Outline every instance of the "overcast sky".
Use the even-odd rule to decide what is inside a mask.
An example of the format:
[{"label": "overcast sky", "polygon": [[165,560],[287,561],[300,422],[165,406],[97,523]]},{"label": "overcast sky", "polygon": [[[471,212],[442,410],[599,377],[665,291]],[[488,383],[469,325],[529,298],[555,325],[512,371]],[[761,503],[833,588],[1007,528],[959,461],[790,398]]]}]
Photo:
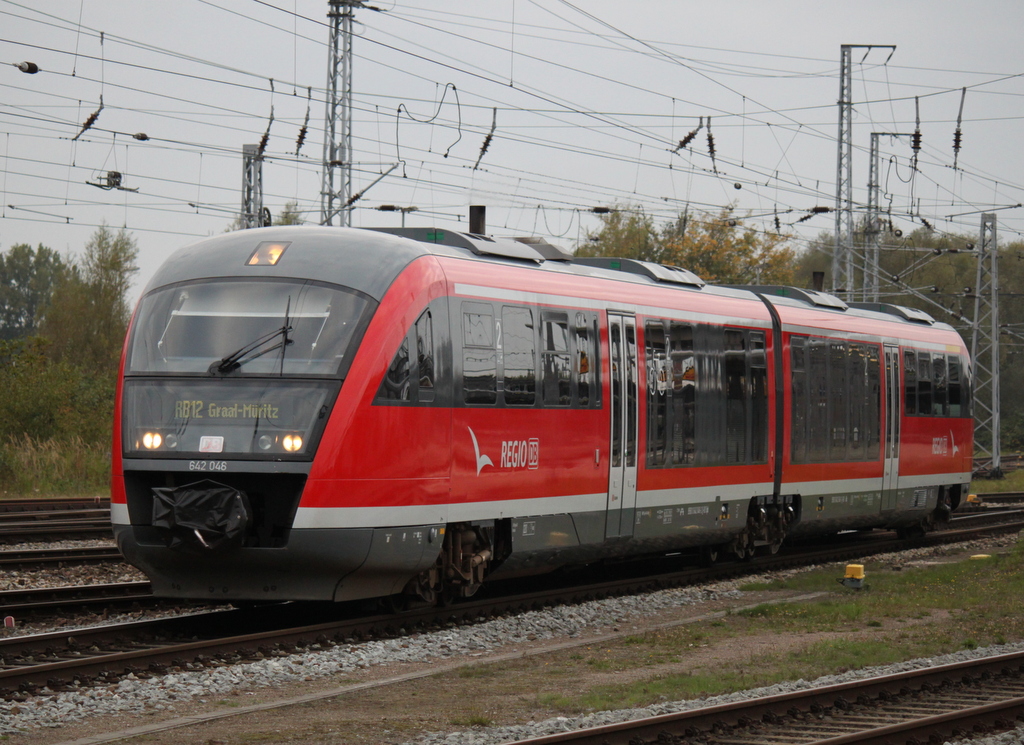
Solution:
[{"label": "overcast sky", "polygon": [[[399,225],[402,215],[374,209],[386,204],[418,208],[406,215],[407,225],[465,228],[469,204],[487,205],[489,233],[540,236],[571,249],[599,224],[592,207],[633,206],[661,223],[686,210],[699,216],[732,205],[755,228],[791,232],[803,241],[835,226],[831,213],[796,222],[814,207],[835,205],[840,45],[877,45],[853,50],[853,200],[866,203],[870,133],[912,133],[919,125],[923,144],[914,170],[910,138],[882,138],[881,202],[905,234],[927,222],[938,230],[977,235],[982,211],[997,211],[1000,241],[1019,239],[1023,230],[1024,154],[1023,2],[1000,0],[972,6],[940,0],[834,2],[529,0],[382,0],[373,8],[358,9],[352,59],[354,191],[365,190],[350,218],[354,226]],[[184,0],[160,4],[139,0],[0,0],[0,251],[25,242],[77,255],[100,223],[130,230],[140,248],[140,288],[174,248],[226,230],[241,207],[242,145],[267,138],[263,175],[265,204],[276,217],[287,202],[296,202],[308,222],[319,223],[328,49],[327,0]],[[962,149],[955,157],[953,139],[962,100]],[[109,188],[108,171],[121,172],[121,189]],[[308,112],[308,132],[300,148],[297,139]],[[39,66],[36,75],[20,71],[22,61]],[[704,124],[685,150],[678,142]]]}]

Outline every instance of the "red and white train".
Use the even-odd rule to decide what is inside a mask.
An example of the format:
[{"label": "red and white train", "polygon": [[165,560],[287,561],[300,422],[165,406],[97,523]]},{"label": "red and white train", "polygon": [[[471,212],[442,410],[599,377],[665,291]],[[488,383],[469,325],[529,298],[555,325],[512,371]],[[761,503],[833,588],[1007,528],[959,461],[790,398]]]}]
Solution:
[{"label": "red and white train", "polygon": [[112,514],[117,543],[127,560],[148,574],[158,595],[236,600],[340,600],[407,594],[433,601],[473,594],[485,578],[522,575],[628,556],[691,551],[710,562],[721,552],[775,551],[786,537],[880,527],[914,533],[944,522],[967,492],[972,454],[971,365],[959,334],[919,311],[883,304],[846,304],[832,296],[790,287],[711,287],[686,270],[625,259],[576,259],[547,244],[423,229],[384,231],[302,226],[244,230],[203,240],[173,254],[151,280],[136,310],[126,344],[114,428]]}]

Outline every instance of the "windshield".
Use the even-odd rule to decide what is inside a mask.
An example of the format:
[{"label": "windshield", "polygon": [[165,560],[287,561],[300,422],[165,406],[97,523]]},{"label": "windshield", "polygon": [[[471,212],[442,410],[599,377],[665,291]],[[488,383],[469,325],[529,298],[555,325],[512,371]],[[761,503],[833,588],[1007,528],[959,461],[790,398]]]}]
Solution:
[{"label": "windshield", "polygon": [[308,281],[293,280],[233,281],[220,280],[173,286],[155,291],[143,299],[135,326],[127,366],[127,373],[193,373],[227,375],[336,375],[344,372],[371,302],[355,292]]}]

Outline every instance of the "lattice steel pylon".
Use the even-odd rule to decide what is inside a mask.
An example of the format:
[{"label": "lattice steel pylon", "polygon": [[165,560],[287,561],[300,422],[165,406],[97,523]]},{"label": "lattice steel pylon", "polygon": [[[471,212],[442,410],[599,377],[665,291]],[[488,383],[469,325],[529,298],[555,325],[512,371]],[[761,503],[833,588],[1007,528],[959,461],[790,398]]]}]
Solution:
[{"label": "lattice steel pylon", "polygon": [[974,289],[975,301],[971,340],[971,353],[974,376],[975,451],[989,460],[979,468],[987,470],[990,477],[1002,477],[1000,451],[1000,349],[998,255],[996,233],[996,216],[990,212],[982,215],[978,248],[977,277]]},{"label": "lattice steel pylon", "polygon": [[852,74],[851,67],[852,45],[841,45],[840,90],[838,103],[839,119],[835,213],[835,230],[832,269],[832,290],[836,295],[852,292],[853,280],[852,265],[853,261],[852,186]]},{"label": "lattice steel pylon", "polygon": [[350,226],[350,200],[352,192],[352,107],[351,103],[352,85],[352,27],[355,9],[365,6],[364,0],[329,0],[330,37],[325,114],[325,128],[321,198],[321,225],[333,225],[336,216],[341,226]]},{"label": "lattice steel pylon", "polygon": [[263,159],[259,152],[259,146],[255,144],[243,145],[243,176],[240,224],[242,229],[261,227],[264,223],[262,169]]},{"label": "lattice steel pylon", "polygon": [[879,140],[881,133],[872,132],[870,144],[867,215],[864,226],[865,240],[865,265],[863,281],[863,299],[867,301],[878,302],[879,297],[880,246],[879,242],[880,224],[879,176],[880,164]]},{"label": "lattice steel pylon", "polygon": [[852,159],[853,155],[852,132],[853,105],[852,96],[852,50],[856,48],[865,49],[866,53],[877,47],[890,49],[890,57],[897,47],[893,45],[841,45],[840,88],[838,104],[839,115],[835,212],[835,230],[832,269],[832,292],[851,300],[855,299],[856,281],[854,270],[854,229],[852,183]]}]

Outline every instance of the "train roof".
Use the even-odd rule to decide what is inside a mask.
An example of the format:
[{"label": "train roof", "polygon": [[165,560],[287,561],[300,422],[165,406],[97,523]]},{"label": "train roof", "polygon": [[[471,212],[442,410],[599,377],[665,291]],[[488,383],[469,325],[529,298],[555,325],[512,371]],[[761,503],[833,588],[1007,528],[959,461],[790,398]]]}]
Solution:
[{"label": "train roof", "polygon": [[[606,278],[649,286],[653,285],[701,294],[755,300],[755,295],[764,297],[780,309],[788,307],[952,330],[947,324],[938,322],[923,311],[890,303],[846,302],[831,294],[787,286],[763,285],[710,285],[687,269],[633,259],[613,257],[579,257],[538,238],[501,238],[436,228],[385,228],[363,229],[322,226],[280,226],[234,231],[202,240],[173,252],[153,277],[145,291],[190,280],[226,277],[306,277],[347,286],[380,300],[400,272],[414,260],[427,254],[531,267],[558,273]],[[279,266],[251,262],[258,246],[279,245],[285,248]]]}]

